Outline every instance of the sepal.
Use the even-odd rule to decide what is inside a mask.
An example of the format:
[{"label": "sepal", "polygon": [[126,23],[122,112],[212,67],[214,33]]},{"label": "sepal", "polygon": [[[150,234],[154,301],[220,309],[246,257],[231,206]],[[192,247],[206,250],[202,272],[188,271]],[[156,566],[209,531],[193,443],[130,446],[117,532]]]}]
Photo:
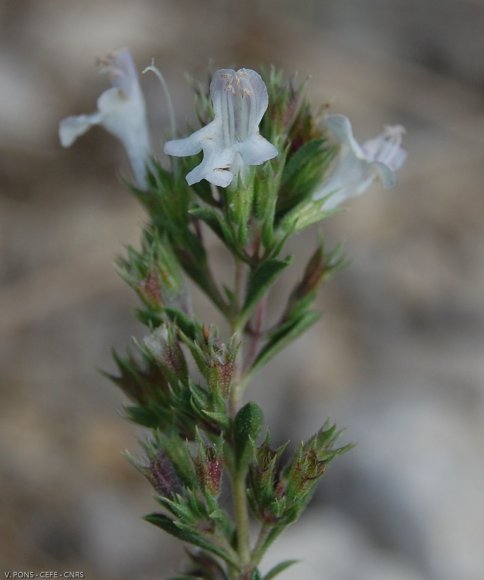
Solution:
[{"label": "sepal", "polygon": [[340,434],[335,425],[331,425],[327,421],[320,430],[305,443],[300,445],[293,458],[285,467],[282,466],[281,457],[286,446],[275,449],[271,448],[269,436],[255,451],[254,459],[249,466],[249,487],[248,496],[253,513],[263,524],[272,528],[274,535],[278,535],[282,528],[297,520],[308,504],[320,479],[324,475],[327,465],[336,457],[353,448],[351,444],[340,447],[335,446],[336,441]]},{"label": "sepal", "polygon": [[149,228],[144,232],[140,252],[131,246],[127,248],[127,256],[116,259],[115,266],[118,273],[137,293],[143,304],[139,314],[142,322],[149,323],[159,319],[164,307],[178,308],[185,312],[189,311],[189,304],[187,291],[180,264],[166,235],[161,235],[155,230]]},{"label": "sepal", "polygon": [[233,337],[226,343],[221,341],[214,327],[202,327],[198,336],[192,339],[182,333],[183,340],[188,347],[202,375],[206,380],[209,391],[216,397],[226,400],[230,393],[234,374],[235,362],[240,345],[239,341]]},{"label": "sepal", "polygon": [[318,483],[325,473],[328,464],[335,458],[353,448],[353,444],[348,444],[341,447],[336,447],[336,442],[342,431],[337,431],[336,426],[326,421],[322,428],[305,443],[300,445],[291,464],[287,466],[282,475],[282,479],[287,506],[284,520],[288,523],[297,520],[310,501]]},{"label": "sepal", "polygon": [[197,454],[194,459],[195,468],[200,489],[208,496],[216,498],[219,494],[221,490],[222,478],[224,468],[223,447],[224,442],[222,437],[217,438],[214,444],[208,443],[204,440],[198,430],[196,435],[197,449]]}]

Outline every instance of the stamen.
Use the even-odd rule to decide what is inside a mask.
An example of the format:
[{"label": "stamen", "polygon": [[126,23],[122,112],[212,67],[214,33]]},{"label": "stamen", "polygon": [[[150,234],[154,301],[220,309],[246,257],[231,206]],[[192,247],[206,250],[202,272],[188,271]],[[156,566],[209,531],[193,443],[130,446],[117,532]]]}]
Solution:
[{"label": "stamen", "polygon": [[170,92],[167,84],[162,74],[158,68],[154,64],[154,59],[152,59],[151,65],[145,68],[142,72],[144,74],[149,71],[153,72],[159,80],[166,99],[169,114],[171,130],[173,138],[177,133],[176,126],[176,122],[174,110]]}]

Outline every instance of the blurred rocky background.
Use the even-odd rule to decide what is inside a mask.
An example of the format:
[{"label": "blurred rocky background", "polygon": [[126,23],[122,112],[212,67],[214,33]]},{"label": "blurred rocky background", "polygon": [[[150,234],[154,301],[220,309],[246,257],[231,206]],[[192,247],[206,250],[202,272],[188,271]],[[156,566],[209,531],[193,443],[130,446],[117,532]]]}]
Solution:
[{"label": "blurred rocky background", "polygon": [[[409,157],[394,191],[375,190],[350,204],[323,229],[330,243],[345,242],[351,265],[326,286],[320,300],[326,319],[266,369],[248,395],[263,403],[276,438],[296,441],[311,434],[328,415],[347,427],[347,439],[359,442],[355,450],[332,465],[308,515],[281,540],[268,560],[299,556],[304,562],[281,577],[311,580],[482,580],[484,576],[484,224],[484,2],[480,0],[206,0],[70,1],[42,0],[0,1],[0,570],[82,570],[89,580],[150,580],[170,576],[184,556],[180,546],[140,519],[154,507],[150,488],[119,454],[124,447],[136,450],[138,432],[121,418],[122,396],[97,371],[111,368],[110,347],[123,348],[143,331],[133,320],[134,295],[116,276],[111,262],[127,242],[136,242],[144,216],[118,180],[117,170],[129,171],[120,145],[99,129],[91,131],[70,150],[60,150],[56,124],[66,115],[92,111],[107,81],[95,73],[95,58],[118,46],[131,46],[140,69],[154,57],[173,91],[179,120],[193,120],[191,94],[183,73],[204,79],[210,58],[216,66],[250,66],[272,63],[312,78],[310,94],[315,106],[325,102],[352,118],[358,139],[373,137],[386,122],[406,125]],[[159,150],[168,119],[163,97],[155,78],[143,77],[155,145]],[[301,258],[310,251],[316,232],[300,237],[293,250]],[[205,302],[199,301],[202,319],[212,315]],[[212,256],[223,265],[223,254],[215,243]]]}]

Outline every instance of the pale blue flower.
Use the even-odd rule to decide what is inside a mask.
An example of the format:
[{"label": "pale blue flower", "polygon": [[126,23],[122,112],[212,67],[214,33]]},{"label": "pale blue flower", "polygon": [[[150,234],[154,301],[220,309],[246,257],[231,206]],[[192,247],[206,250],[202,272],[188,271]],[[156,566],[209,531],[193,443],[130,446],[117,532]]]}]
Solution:
[{"label": "pale blue flower", "polygon": [[401,147],[402,137],[405,132],[404,128],[400,126],[389,126],[379,135],[360,146],[354,138],[350,121],[344,115],[330,114],[325,117],[325,125],[328,129],[333,139],[339,146],[339,151],[332,170],[328,178],[314,196],[316,200],[329,196],[324,205],[324,209],[333,209],[348,199],[362,194],[368,189],[375,179],[379,178],[386,189],[395,186],[395,172],[402,166],[406,159],[408,153]]},{"label": "pale blue flower", "polygon": [[146,189],[146,168],[151,152],[150,142],[147,124],[145,101],[139,84],[137,72],[129,49],[124,48],[111,53],[101,62],[102,70],[108,72],[111,79],[112,87],[103,92],[96,103],[98,109],[95,113],[69,117],[60,122],[59,135],[61,143],[64,147],[70,146],[78,137],[82,135],[93,125],[101,125],[109,132],[121,140],[128,154],[137,185],[142,189]]},{"label": "pale blue flower", "polygon": [[203,151],[203,161],[187,174],[186,178],[189,185],[205,179],[216,186],[227,187],[239,172],[244,172],[247,166],[258,165],[277,156],[278,152],[274,146],[259,134],[259,125],[268,105],[268,93],[264,82],[258,73],[249,69],[221,69],[214,73],[210,87],[210,92],[215,119],[207,125],[186,138],[166,142],[164,150],[166,154],[179,157],[191,156]]}]

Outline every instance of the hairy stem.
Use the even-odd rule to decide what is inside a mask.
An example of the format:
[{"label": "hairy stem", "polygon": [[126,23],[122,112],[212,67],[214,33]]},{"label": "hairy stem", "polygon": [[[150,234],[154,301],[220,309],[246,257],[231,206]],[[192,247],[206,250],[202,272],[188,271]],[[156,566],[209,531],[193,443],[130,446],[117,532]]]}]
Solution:
[{"label": "hairy stem", "polygon": [[[239,327],[238,318],[242,303],[242,296],[244,273],[244,263],[237,257],[235,257],[234,294],[232,313],[230,322],[232,333],[238,340],[242,341],[242,329]],[[237,358],[235,362],[235,369],[232,389],[231,391],[229,405],[230,415],[234,418],[238,410],[241,391],[241,385],[243,361],[243,346],[241,342],[238,351]]]},{"label": "hairy stem", "polygon": [[[240,576],[237,572],[234,578],[244,578],[245,572],[249,567],[251,555],[250,551],[249,520],[246,487],[246,470],[240,470],[235,464],[231,477],[231,482],[233,494],[233,502],[237,535],[237,551],[239,560]],[[231,320],[231,329],[234,336],[240,340],[242,340],[243,331],[238,322],[239,315],[243,300],[244,266],[243,262],[236,256],[235,261],[233,310]],[[239,346],[235,367],[234,378],[229,403],[230,415],[234,418],[238,411],[243,387],[243,342]]]},{"label": "hairy stem", "polygon": [[245,368],[248,370],[256,358],[260,340],[264,333],[262,328],[266,309],[267,297],[263,297],[257,306],[255,313],[250,335],[249,350],[246,359]]},{"label": "hairy stem", "polygon": [[233,477],[232,482],[235,517],[237,533],[237,549],[239,560],[241,570],[245,570],[250,562],[249,526],[249,519],[246,492],[246,476],[245,472],[236,472]]},{"label": "hairy stem", "polygon": [[267,524],[263,524],[260,529],[258,538],[251,555],[251,563],[254,567],[258,565],[262,558],[264,554],[266,547],[266,541],[269,535],[271,530],[271,526]]}]

